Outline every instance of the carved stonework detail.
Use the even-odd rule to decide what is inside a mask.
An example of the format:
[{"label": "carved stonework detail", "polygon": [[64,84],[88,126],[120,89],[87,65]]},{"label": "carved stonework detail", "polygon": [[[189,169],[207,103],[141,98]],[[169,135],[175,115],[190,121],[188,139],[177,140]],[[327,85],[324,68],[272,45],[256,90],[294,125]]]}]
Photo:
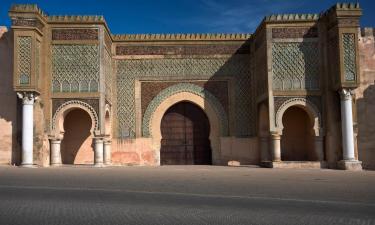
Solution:
[{"label": "carved stonework detail", "polygon": [[31,55],[32,37],[26,36],[21,36],[17,38],[18,52],[17,56],[18,60],[18,70],[19,84],[22,85],[26,85],[30,84],[31,76]]},{"label": "carved stonework detail", "polygon": [[99,92],[99,49],[98,45],[52,45],[52,92]]},{"label": "carved stonework detail", "polygon": [[104,64],[103,71],[104,69],[105,87],[105,92],[106,98],[111,100],[112,92],[112,87],[113,83],[111,65],[111,57],[109,52],[105,50],[104,52],[104,56],[103,61],[104,59]]},{"label": "carved stonework detail", "polygon": [[99,112],[99,100],[97,99],[53,99],[52,102],[53,111],[52,112],[53,117],[52,120],[52,130],[56,129],[55,128],[56,122],[56,117],[59,112],[65,107],[69,105],[76,104],[80,105],[84,107],[89,110],[90,114],[94,117],[94,121],[93,121],[95,129],[96,130],[100,129],[99,128],[99,116],[98,118]]},{"label": "carved stonework detail", "polygon": [[282,105],[284,105],[294,99],[305,99],[302,101],[307,101],[314,105],[316,107],[317,111],[322,112],[321,98],[318,96],[309,96],[303,97],[293,96],[289,97],[289,96],[287,97],[274,97],[274,105],[275,115],[277,111],[278,112]]},{"label": "carved stonework detail", "polygon": [[53,29],[52,32],[52,40],[98,40],[98,29]]},{"label": "carved stonework detail", "polygon": [[344,63],[343,61],[344,67],[344,73],[345,81],[355,81],[356,79],[356,69],[357,71],[356,64],[356,53],[355,38],[355,34],[353,33],[344,33],[343,36],[343,55]]},{"label": "carved stonework detail", "polygon": [[31,27],[35,27],[42,31],[43,27],[44,27],[43,23],[42,23],[37,19],[31,19],[21,18],[17,18],[12,20],[12,26],[16,26]]},{"label": "carved stonework detail", "polygon": [[193,84],[185,83],[180,83],[169,87],[160,92],[150,103],[147,107],[143,118],[142,127],[142,134],[145,138],[150,136],[150,132],[149,128],[152,116],[157,107],[166,99],[171,96],[178,93],[185,92],[189,92],[197,95],[205,99],[211,103],[213,107],[220,119],[221,123],[221,136],[228,136],[228,118],[223,107],[222,106],[215,96],[208,91],[203,88]]},{"label": "carved stonework detail", "polygon": [[342,89],[339,91],[340,97],[340,99],[343,101],[347,101],[352,99],[353,92],[351,91],[353,90],[347,89]]},{"label": "carved stonework detail", "polygon": [[30,105],[34,104],[34,102],[38,99],[39,95],[37,93],[33,92],[17,92],[17,97],[21,99],[23,104]]},{"label": "carved stonework detail", "polygon": [[[202,88],[208,91],[216,97],[222,105],[227,115],[229,111],[228,98],[228,85],[227,81],[187,81],[182,83],[193,84]],[[180,82],[156,81],[151,82],[141,82],[141,92],[142,94],[141,99],[142,117],[146,109],[150,102],[163,90],[171,86],[175,85]]]},{"label": "carved stonework detail", "polygon": [[250,54],[250,46],[248,45],[204,45],[184,46],[178,45],[180,46],[116,46],[116,55],[199,55],[222,54]]},{"label": "carved stonework detail", "polygon": [[272,28],[272,38],[317,38],[318,36],[318,31],[316,27],[311,27],[313,28]]},{"label": "carved stonework detail", "polygon": [[273,43],[272,52],[273,87],[274,90],[315,90],[319,89],[319,46],[317,42],[284,42],[282,43]]},{"label": "carved stonework detail", "polygon": [[235,109],[235,133],[239,136],[249,136],[255,133],[255,110],[250,103],[254,101],[255,96],[251,94],[252,87],[251,78],[251,68],[249,65],[250,59],[248,55],[234,55],[234,56],[222,58],[189,58],[177,59],[179,58],[167,59],[119,60],[116,62],[117,68],[117,106],[118,128],[119,134],[126,133],[128,137],[135,137],[135,79],[146,80],[150,78],[158,77],[161,80],[167,80],[173,77],[174,81],[186,82],[186,80],[194,81],[195,80],[207,80],[212,81],[221,77],[225,78],[232,77],[234,81],[235,104],[233,108]]}]

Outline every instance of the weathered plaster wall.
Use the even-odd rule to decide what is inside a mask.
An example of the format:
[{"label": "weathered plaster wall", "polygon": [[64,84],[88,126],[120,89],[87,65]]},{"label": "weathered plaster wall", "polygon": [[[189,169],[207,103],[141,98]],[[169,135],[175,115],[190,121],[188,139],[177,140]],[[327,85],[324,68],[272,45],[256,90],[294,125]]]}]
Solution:
[{"label": "weathered plaster wall", "polygon": [[17,101],[16,93],[13,90],[13,39],[12,32],[8,31],[6,27],[0,27],[0,104],[1,102],[0,109],[0,164],[5,164],[18,163],[20,160],[20,146],[18,141],[17,143],[17,126],[21,124],[17,124]]},{"label": "weathered plaster wall", "polygon": [[358,134],[357,139],[359,160],[363,161],[363,168],[370,169],[375,169],[375,93],[375,53],[374,28],[364,28],[361,33],[360,40],[359,38],[360,72],[361,79],[360,87],[355,90],[356,100],[356,108],[357,118],[358,126],[357,124]]}]

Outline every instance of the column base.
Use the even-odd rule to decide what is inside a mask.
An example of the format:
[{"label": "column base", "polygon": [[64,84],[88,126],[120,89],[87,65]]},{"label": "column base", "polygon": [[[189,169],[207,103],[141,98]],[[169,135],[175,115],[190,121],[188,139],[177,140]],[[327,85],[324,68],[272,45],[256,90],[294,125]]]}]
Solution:
[{"label": "column base", "polygon": [[102,163],[101,163],[94,164],[94,167],[104,167],[106,166]]},{"label": "column base", "polygon": [[300,169],[318,169],[327,168],[327,163],[324,161],[262,161],[260,165],[262,166],[260,167],[271,168],[281,168]]},{"label": "column base", "polygon": [[39,166],[32,164],[22,164],[18,167],[25,168],[36,168]]},{"label": "column base", "polygon": [[52,164],[49,166],[54,167],[61,167],[63,165],[60,163],[56,164]]},{"label": "column base", "polygon": [[338,162],[337,161],[337,165],[338,169],[345,170],[357,171],[361,171],[362,169],[362,162],[357,160],[342,160]]}]

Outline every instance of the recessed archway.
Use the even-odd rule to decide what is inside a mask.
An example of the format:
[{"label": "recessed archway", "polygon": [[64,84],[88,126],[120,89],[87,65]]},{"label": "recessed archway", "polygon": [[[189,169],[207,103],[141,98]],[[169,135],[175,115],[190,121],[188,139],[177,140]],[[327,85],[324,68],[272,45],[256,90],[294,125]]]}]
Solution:
[{"label": "recessed archway", "polygon": [[182,101],[170,107],[165,113],[161,122],[161,132],[162,136],[160,154],[160,165],[207,165],[211,164],[211,149],[209,137],[210,129],[210,125],[207,117],[203,110],[198,106],[190,102]]},{"label": "recessed archway", "polygon": [[64,136],[61,143],[61,156],[63,164],[93,164],[94,154],[92,144],[92,136],[90,130],[92,126],[92,122],[90,117],[88,113],[81,109],[73,109],[67,113],[64,119],[63,125],[64,129]]},{"label": "recessed archway", "polygon": [[283,128],[282,136],[281,141],[281,157],[282,161],[310,161],[314,160],[314,136],[313,124],[307,112],[303,108],[296,106],[292,106],[287,109],[284,113],[282,118]]}]

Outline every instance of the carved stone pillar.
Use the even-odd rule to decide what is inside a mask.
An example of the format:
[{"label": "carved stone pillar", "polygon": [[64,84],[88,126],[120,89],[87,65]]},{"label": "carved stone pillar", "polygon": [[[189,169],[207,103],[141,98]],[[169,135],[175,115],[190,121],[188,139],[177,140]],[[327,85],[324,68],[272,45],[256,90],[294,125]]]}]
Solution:
[{"label": "carved stone pillar", "polygon": [[109,140],[105,140],[104,143],[104,164],[107,165],[111,165],[111,141]]},{"label": "carved stone pillar", "polygon": [[51,166],[58,166],[62,165],[61,152],[61,147],[60,149],[61,144],[61,140],[59,139],[50,139],[51,151],[51,157],[50,162]]},{"label": "carved stone pillar", "polygon": [[22,105],[23,103],[22,110],[22,157],[21,166],[28,167],[32,167],[33,165],[33,141],[34,135],[33,137],[34,131],[33,132],[34,123],[33,110],[34,103],[37,98],[37,97],[36,93],[32,92],[17,92],[18,97],[23,100],[22,101]]},{"label": "carved stone pillar", "polygon": [[94,165],[98,167],[102,167],[103,165],[103,139],[101,138],[95,138],[94,141]]},{"label": "carved stone pillar", "polygon": [[270,145],[272,156],[272,161],[277,162],[281,161],[281,143],[280,145],[281,138],[279,134],[277,133],[271,133],[270,140]]}]

